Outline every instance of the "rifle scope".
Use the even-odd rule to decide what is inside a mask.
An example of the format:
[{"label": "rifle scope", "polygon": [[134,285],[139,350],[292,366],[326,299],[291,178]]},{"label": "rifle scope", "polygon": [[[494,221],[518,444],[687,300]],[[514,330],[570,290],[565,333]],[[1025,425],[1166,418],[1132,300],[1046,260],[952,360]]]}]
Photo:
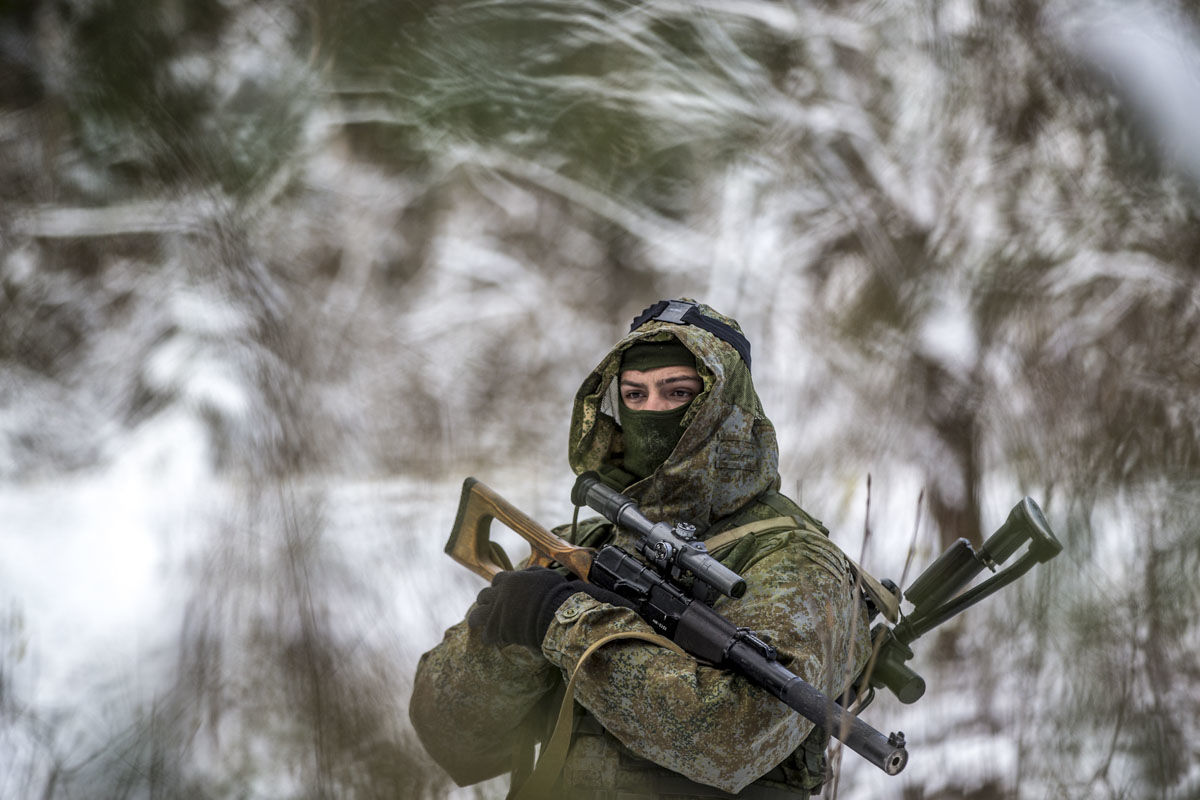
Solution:
[{"label": "rifle scope", "polygon": [[597,473],[590,471],[579,476],[571,492],[572,502],[577,506],[587,505],[619,527],[633,531],[639,539],[637,548],[641,554],[661,569],[672,568],[692,573],[697,580],[729,597],[738,598],[744,595],[747,587],[743,578],[711,557],[703,543],[692,538],[694,528],[684,523],[673,526],[665,522],[652,523],[638,508],[634,500],[604,484]]}]

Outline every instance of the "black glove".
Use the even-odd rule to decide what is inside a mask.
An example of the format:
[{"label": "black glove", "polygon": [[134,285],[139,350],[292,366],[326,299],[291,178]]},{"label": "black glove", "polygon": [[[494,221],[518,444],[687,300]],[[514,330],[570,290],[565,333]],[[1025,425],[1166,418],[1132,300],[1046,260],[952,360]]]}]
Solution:
[{"label": "black glove", "polygon": [[615,593],[588,584],[576,578],[569,579],[556,571],[542,567],[531,567],[522,570],[501,572],[493,578],[492,585],[483,589],[478,595],[475,606],[468,615],[467,622],[470,627],[479,630],[482,641],[486,644],[496,645],[519,644],[539,650],[556,610],[575,592],[585,592],[603,602],[633,608],[633,604]]}]

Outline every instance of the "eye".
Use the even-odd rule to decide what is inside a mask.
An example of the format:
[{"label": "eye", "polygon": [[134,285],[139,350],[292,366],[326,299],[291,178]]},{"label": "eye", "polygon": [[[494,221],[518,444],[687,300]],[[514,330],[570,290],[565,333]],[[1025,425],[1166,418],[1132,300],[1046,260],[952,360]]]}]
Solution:
[{"label": "eye", "polygon": [[696,383],[687,382],[677,384],[669,388],[667,396],[674,401],[685,402],[695,398],[699,393],[701,387]]}]

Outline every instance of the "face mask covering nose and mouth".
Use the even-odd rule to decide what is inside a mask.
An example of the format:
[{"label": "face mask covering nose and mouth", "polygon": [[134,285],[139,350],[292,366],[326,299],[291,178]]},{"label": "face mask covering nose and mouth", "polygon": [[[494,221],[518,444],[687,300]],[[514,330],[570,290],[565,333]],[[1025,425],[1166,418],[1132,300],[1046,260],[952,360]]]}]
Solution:
[{"label": "face mask covering nose and mouth", "polygon": [[625,436],[624,469],[639,478],[644,478],[664,463],[681,437],[684,429],[680,424],[692,401],[688,402],[674,409],[656,411],[621,409],[621,421]]},{"label": "face mask covering nose and mouth", "polygon": [[[683,433],[682,421],[693,400],[689,400],[678,407],[665,410],[643,410],[631,409],[622,404],[620,415],[625,445],[623,469],[638,478],[647,477],[663,464],[675,447]],[[647,371],[669,366],[682,366],[695,368],[695,357],[680,341],[637,343],[626,351],[622,359],[621,370]]]}]

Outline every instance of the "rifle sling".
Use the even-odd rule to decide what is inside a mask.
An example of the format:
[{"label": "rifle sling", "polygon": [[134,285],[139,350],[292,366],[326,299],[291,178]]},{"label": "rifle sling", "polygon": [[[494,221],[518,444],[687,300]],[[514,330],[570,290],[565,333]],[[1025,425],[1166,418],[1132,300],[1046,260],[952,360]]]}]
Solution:
[{"label": "rifle sling", "polygon": [[566,761],[572,737],[575,719],[575,708],[574,695],[576,680],[585,661],[603,646],[617,640],[642,640],[665,647],[687,658],[692,658],[672,641],[658,634],[640,631],[625,631],[611,634],[601,638],[586,649],[576,664],[568,683],[553,732],[543,748],[531,775],[517,788],[514,775],[514,785],[505,800],[546,800],[552,797],[552,791]]}]

